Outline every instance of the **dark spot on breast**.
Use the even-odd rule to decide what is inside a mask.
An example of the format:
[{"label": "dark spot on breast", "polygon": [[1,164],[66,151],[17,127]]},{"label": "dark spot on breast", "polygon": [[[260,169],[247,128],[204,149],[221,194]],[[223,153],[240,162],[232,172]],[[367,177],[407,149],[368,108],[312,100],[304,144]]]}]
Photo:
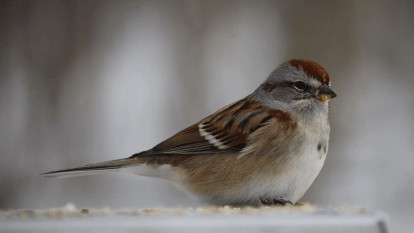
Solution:
[{"label": "dark spot on breast", "polygon": [[318,143],[317,148],[318,151],[320,151],[322,147],[321,143]]}]

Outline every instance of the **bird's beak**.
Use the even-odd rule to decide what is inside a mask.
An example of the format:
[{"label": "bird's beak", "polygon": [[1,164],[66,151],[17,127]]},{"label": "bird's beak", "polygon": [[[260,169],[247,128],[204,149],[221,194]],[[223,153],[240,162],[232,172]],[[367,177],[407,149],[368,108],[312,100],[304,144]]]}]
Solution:
[{"label": "bird's beak", "polygon": [[328,86],[324,85],[322,86],[320,86],[315,92],[315,97],[323,101],[329,101],[331,99],[336,97],[337,96]]}]

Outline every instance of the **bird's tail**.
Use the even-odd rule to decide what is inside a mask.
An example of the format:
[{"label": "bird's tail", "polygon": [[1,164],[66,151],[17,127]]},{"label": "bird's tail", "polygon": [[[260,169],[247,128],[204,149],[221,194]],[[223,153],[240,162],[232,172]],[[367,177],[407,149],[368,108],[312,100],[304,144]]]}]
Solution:
[{"label": "bird's tail", "polygon": [[39,174],[37,175],[43,178],[62,178],[79,176],[99,174],[104,172],[113,171],[119,171],[123,168],[135,166],[139,165],[139,163],[135,164],[129,159],[117,159],[119,160],[114,160],[98,163],[86,165],[78,167],[60,170]]}]

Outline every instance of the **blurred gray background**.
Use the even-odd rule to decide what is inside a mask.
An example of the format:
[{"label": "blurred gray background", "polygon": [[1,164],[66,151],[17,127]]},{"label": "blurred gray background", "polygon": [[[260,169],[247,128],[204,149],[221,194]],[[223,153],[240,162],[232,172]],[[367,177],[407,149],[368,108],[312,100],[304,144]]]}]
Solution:
[{"label": "blurred gray background", "polygon": [[160,180],[118,173],[66,179],[41,179],[33,174],[107,160],[122,158],[147,149],[222,107],[253,92],[277,65],[292,58],[312,59],[324,66],[331,76],[333,90],[339,95],[331,103],[331,142],[327,160],[319,176],[301,201],[317,204],[359,205],[372,209],[385,211],[391,216],[393,232],[411,232],[414,226],[414,151],[414,1],[191,1],[75,1],[36,1],[2,0],[0,7],[0,209],[45,208],[62,206],[69,202],[83,208],[145,208],[159,206],[197,206],[197,202],[171,184]]}]

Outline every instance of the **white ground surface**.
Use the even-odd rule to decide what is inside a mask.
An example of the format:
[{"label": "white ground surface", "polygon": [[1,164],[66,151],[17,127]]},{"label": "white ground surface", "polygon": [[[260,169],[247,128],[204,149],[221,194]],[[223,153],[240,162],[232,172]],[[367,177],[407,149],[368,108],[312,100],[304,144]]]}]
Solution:
[{"label": "white ground surface", "polygon": [[23,232],[27,233],[36,232],[85,232],[89,233],[98,232],[216,232],[292,232],[296,233],[305,232],[309,233],[316,232],[323,232],[384,233],[388,232],[388,217],[385,213],[366,210],[360,207],[343,206],[339,207],[320,207],[307,204],[300,206],[251,208],[247,207],[242,208],[222,207],[206,207],[194,209],[173,208],[165,209],[160,208],[137,210],[112,210],[108,208],[95,210],[79,209],[73,205],[69,204],[62,208],[43,210],[12,210],[0,212],[0,232]]}]

